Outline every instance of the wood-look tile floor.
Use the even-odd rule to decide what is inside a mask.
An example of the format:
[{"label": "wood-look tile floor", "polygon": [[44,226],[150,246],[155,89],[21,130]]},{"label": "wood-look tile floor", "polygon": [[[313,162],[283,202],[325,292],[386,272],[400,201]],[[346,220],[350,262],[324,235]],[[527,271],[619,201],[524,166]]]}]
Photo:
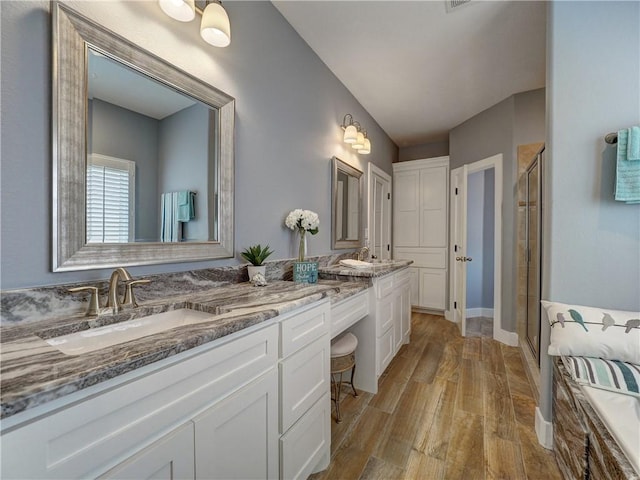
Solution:
[{"label": "wood-look tile floor", "polygon": [[439,316],[413,313],[411,343],[403,347],[380,379],[379,390],[376,396],[362,391],[357,399],[347,393],[342,399],[343,422],[339,425],[332,421],[332,454],[329,469],[312,476],[312,480],[403,479],[447,480],[516,479],[552,480],[561,478],[553,453],[538,445],[534,429],[535,403],[517,347],[508,347],[484,336],[461,338],[456,325]]}]

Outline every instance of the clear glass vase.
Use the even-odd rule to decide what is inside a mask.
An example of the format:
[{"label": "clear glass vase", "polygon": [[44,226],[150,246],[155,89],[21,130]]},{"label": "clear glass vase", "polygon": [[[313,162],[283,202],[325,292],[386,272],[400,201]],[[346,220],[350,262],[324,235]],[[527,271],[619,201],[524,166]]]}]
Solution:
[{"label": "clear glass vase", "polygon": [[299,240],[298,257],[298,261],[302,263],[305,259],[306,249],[306,230],[305,230],[301,228],[299,229],[298,230]]}]

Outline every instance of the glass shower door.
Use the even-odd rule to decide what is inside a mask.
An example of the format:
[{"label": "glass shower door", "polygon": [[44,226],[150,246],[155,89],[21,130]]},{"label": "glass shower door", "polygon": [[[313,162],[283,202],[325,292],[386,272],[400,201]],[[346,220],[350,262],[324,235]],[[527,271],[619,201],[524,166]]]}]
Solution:
[{"label": "glass shower door", "polygon": [[541,183],[542,151],[532,162],[527,169],[526,212],[526,239],[527,273],[526,318],[526,338],[539,366],[540,358],[540,309],[541,267],[541,202],[542,194]]}]

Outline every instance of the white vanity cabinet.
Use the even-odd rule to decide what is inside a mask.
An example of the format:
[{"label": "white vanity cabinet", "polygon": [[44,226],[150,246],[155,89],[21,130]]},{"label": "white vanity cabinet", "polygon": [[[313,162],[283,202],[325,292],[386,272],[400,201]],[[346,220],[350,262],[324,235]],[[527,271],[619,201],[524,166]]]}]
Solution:
[{"label": "white vanity cabinet", "polygon": [[305,479],[312,473],[325,469],[329,465],[331,435],[330,371],[330,341],[329,337],[331,318],[330,303],[327,301],[298,310],[292,317],[283,315],[280,324],[280,347],[279,370],[280,404],[280,479]]},{"label": "white vanity cabinet", "polygon": [[394,176],[394,259],[413,260],[412,269],[412,291],[418,293],[412,296],[412,304],[417,307],[435,310],[446,310],[448,216],[449,156],[426,159],[402,162],[393,164]]},{"label": "white vanity cabinet", "polygon": [[18,423],[14,417],[11,428],[3,428],[1,478],[25,478],[69,479],[76,478],[227,478],[277,478],[279,470],[278,429],[278,386],[279,324],[274,319],[120,376],[84,390],[85,397],[63,405],[53,402],[55,409],[40,412],[26,421]]},{"label": "white vanity cabinet", "polygon": [[404,269],[380,278],[375,278],[373,284],[373,301],[376,323],[376,372],[378,377],[382,374],[403,344],[409,343],[411,328],[411,269]]}]

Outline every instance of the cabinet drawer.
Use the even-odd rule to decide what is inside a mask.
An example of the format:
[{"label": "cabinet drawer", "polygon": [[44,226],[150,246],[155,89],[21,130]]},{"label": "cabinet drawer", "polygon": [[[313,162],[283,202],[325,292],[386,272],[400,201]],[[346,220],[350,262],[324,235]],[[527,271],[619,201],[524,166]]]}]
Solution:
[{"label": "cabinet drawer", "polygon": [[381,375],[390,363],[394,355],[394,329],[389,327],[388,331],[383,334],[383,336],[377,339],[377,357],[378,361],[377,376]]},{"label": "cabinet drawer", "polygon": [[328,332],[330,328],[330,306],[328,300],[319,305],[311,307],[298,313],[288,318],[283,319],[280,323],[281,334],[280,339],[280,356],[283,358],[293,353]]},{"label": "cabinet drawer", "polygon": [[377,301],[377,311],[378,315],[377,320],[377,337],[381,336],[392,326],[393,322],[393,301],[391,299],[383,301]]},{"label": "cabinet drawer", "polygon": [[96,477],[151,443],[212,403],[236,391],[277,364],[277,346],[278,326],[273,324],[255,332],[220,345],[206,348],[195,356],[140,378],[133,382],[124,384],[81,403],[74,405],[2,435],[2,478],[83,478]]},{"label": "cabinet drawer", "polygon": [[280,454],[281,458],[280,479],[305,479],[312,473],[314,468],[325,454],[329,454],[331,432],[330,425],[331,406],[329,394],[327,393],[280,439]]},{"label": "cabinet drawer", "polygon": [[394,288],[397,289],[411,282],[411,272],[409,269],[405,269],[395,274],[394,283]]},{"label": "cabinet drawer", "polygon": [[368,315],[369,311],[369,290],[347,299],[331,307],[331,337],[333,338],[358,321]]},{"label": "cabinet drawer", "polygon": [[330,344],[328,335],[324,335],[309,345],[280,362],[280,432],[284,433],[321,397],[330,390]]},{"label": "cabinet drawer", "polygon": [[394,284],[394,275],[388,275],[376,280],[374,287],[376,292],[376,297],[379,299],[383,299],[389,295],[393,292]]},{"label": "cabinet drawer", "polygon": [[414,263],[410,266],[415,267],[435,268],[446,269],[447,248],[394,248],[394,258],[401,260],[412,260]]}]

